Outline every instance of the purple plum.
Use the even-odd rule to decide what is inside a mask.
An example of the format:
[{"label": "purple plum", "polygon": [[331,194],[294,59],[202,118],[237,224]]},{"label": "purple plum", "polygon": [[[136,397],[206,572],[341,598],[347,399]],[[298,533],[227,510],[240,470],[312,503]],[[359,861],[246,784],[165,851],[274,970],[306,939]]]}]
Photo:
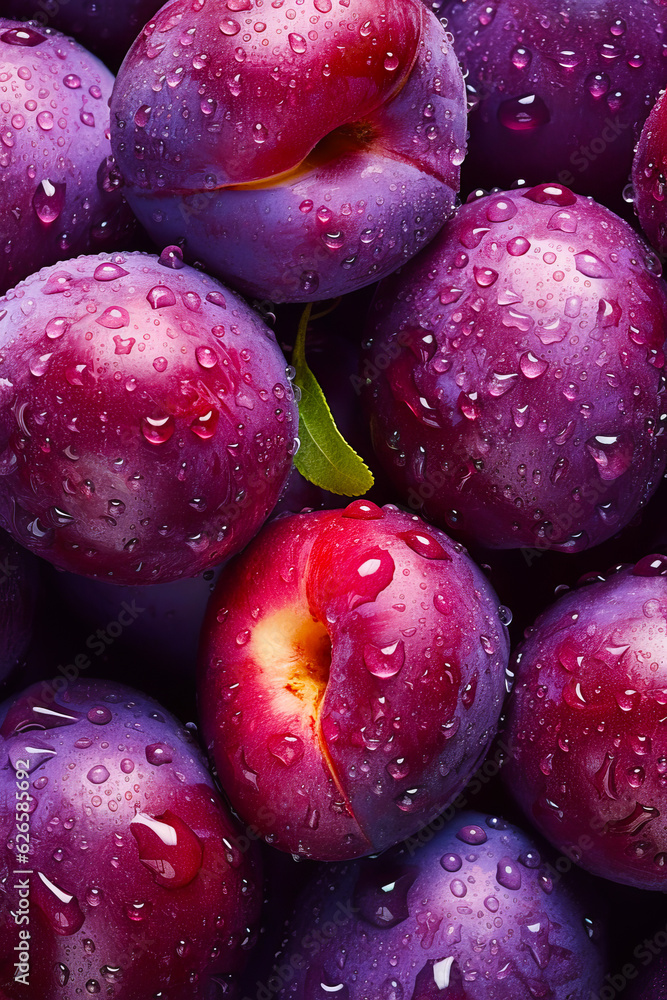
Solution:
[{"label": "purple plum", "polygon": [[603,579],[566,594],[539,617],[515,653],[511,667],[517,678],[508,704],[505,735],[510,750],[504,772],[507,785],[531,821],[558,848],[594,874],[635,887],[663,891],[667,888],[667,736],[664,729],[667,699],[667,556],[652,555]]},{"label": "purple plum", "polygon": [[88,0],[3,0],[4,15],[21,20],[31,20],[35,28],[53,28],[70,35],[114,69],[118,67],[126,53],[144,25],[162,5],[163,0]]},{"label": "purple plum", "polygon": [[599,900],[577,873],[560,874],[556,859],[530,836],[500,818],[467,811],[446,822],[442,817],[400,848],[380,857],[324,870],[302,894],[268,984],[281,1000],[323,1000],[334,995],[342,1000],[514,1000],[543,997],[552,1000],[587,1000],[602,981],[606,937],[597,915]]},{"label": "purple plum", "polygon": [[[218,794],[201,753],[190,734],[152,698],[113,682],[61,679],[61,685],[35,685],[0,707],[0,739],[5,763],[0,771],[0,869],[4,896],[0,956],[0,994],[4,1000],[60,1000],[97,993],[108,998],[183,1000],[209,996],[212,976],[227,983],[233,997],[233,974],[240,970],[251,942],[261,899],[258,859],[251,844],[243,853],[235,842],[240,834]],[[21,950],[28,954],[28,982],[17,978]]]},{"label": "purple plum", "polygon": [[635,209],[641,225],[650,242],[663,257],[667,252],[667,206],[665,199],[667,192],[667,96],[663,93],[652,110],[643,128],[634,159],[632,177]]},{"label": "purple plum", "polygon": [[0,228],[0,294],[41,267],[81,253],[116,249],[126,244],[133,231],[135,222],[119,191],[120,178],[111,155],[108,106],[114,79],[108,69],[82,46],[57,32],[0,17]]},{"label": "purple plum", "polygon": [[432,237],[454,208],[466,138],[466,105],[462,74],[444,28],[420,0],[320,0],[288,6],[256,0],[230,0],[230,5],[170,0],[143,31],[124,60],[112,98],[111,142],[125,181],[128,201],[156,243],[182,243],[187,255],[244,292],[276,302],[324,299],[367,285],[393,271]]},{"label": "purple plum", "polygon": [[600,543],[628,523],[656,489],[666,461],[664,347],[667,324],[667,299],[659,262],[629,225],[598,204],[554,183],[493,195],[468,202],[428,247],[393,278],[380,284],[370,315],[368,348],[362,370],[377,457],[412,508],[471,544],[502,548],[533,546],[572,552]]},{"label": "purple plum", "polygon": [[388,848],[430,821],[457,796],[483,760],[495,734],[505,693],[509,646],[504,611],[489,583],[461,546],[419,519],[388,505],[382,508],[363,498],[341,509],[284,516],[268,523],[242,554],[224,568],[208,609],[201,640],[198,700],[203,734],[231,803],[270,843],[293,854],[321,860],[344,860]]},{"label": "purple plum", "polygon": [[534,185],[553,179],[618,208],[630,174],[634,144],[653,102],[667,83],[667,64],[664,47],[667,30],[667,8],[663,0],[600,0],[571,0],[565,6],[557,0],[453,0],[440,6],[464,69],[473,109],[469,117],[470,142],[464,177],[469,187],[511,186],[519,177]]},{"label": "purple plum", "polygon": [[177,248],[169,248],[159,257],[137,253],[83,257],[40,271],[0,299],[0,523],[22,543],[61,568],[123,584],[167,582],[212,568],[249,542],[273,508],[292,466],[298,415],[284,359],[268,326],[236,294],[184,264]]}]

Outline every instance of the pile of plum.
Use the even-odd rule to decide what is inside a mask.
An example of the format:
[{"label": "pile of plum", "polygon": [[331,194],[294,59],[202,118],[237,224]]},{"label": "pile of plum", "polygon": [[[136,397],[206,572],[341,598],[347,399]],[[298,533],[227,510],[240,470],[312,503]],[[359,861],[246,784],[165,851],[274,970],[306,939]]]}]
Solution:
[{"label": "pile of plum", "polygon": [[157,0],[4,0],[0,18],[0,1000],[615,1000],[667,1000],[667,376],[667,284],[667,0]]}]

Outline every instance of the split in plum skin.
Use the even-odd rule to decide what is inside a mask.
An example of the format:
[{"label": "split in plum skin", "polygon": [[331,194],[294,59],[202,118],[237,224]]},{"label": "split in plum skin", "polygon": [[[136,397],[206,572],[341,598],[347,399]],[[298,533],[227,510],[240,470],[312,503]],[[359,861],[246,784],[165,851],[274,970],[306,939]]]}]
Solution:
[{"label": "split in plum skin", "polygon": [[539,617],[512,657],[516,682],[508,704],[505,735],[510,751],[504,773],[507,786],[532,822],[554,845],[595,875],[640,888],[664,891],[667,884],[667,838],[665,834],[667,747],[663,731],[667,690],[665,677],[667,620],[667,556],[649,555],[633,565],[566,594]]},{"label": "split in plum skin", "polygon": [[136,253],[82,257],[33,275],[0,300],[1,385],[0,414],[0,522],[22,544],[64,569],[122,584],[167,582],[211,568],[244,546],[271,512],[289,473],[296,445],[297,409],[283,357],[268,326],[236,294],[184,264],[177,248],[167,248],[160,257]]},{"label": "split in plum skin", "polygon": [[513,1000],[547,995],[555,1000],[586,1000],[602,985],[606,950],[599,896],[578,871],[556,879],[552,852],[529,834],[497,817],[466,811],[453,818],[442,817],[404,845],[381,856],[331,867],[317,874],[298,899],[274,966],[278,1000],[323,1000],[331,994],[349,1000],[364,1000],[368,997],[425,1000]]},{"label": "split in plum skin", "polygon": [[500,192],[468,201],[429,246],[394,277],[380,284],[368,318],[366,351],[361,370],[375,451],[382,466],[412,508],[466,541],[493,548],[537,547],[575,553],[610,538],[632,519],[657,488],[666,460],[664,359],[667,301],[659,260],[630,227],[607,209],[556,184],[543,184],[531,189]]},{"label": "split in plum skin", "polygon": [[[23,923],[6,922],[0,945],[0,991],[7,1000],[60,1000],[64,996],[97,993],[115,998],[148,998],[161,989],[167,1000],[210,997],[211,975],[227,981],[241,969],[253,940],[261,896],[261,877],[255,844],[238,850],[239,831],[223,803],[192,734],[152,698],[112,681],[64,681],[56,694],[54,685],[37,684],[0,705],[0,740],[6,764],[0,772],[0,830],[3,845],[0,866],[10,908],[19,912],[21,895],[29,900],[30,960],[29,987],[14,981],[15,949]],[[17,855],[29,856],[21,886],[28,884],[27,896],[16,884]],[[17,792],[28,803],[28,810],[14,810]],[[29,833],[19,837],[17,822],[28,823]]]},{"label": "split in plum skin", "polygon": [[43,266],[83,253],[114,250],[129,243],[134,233],[134,220],[120,193],[120,177],[110,152],[108,103],[114,82],[113,74],[82,46],[60,34],[0,17],[0,72],[9,85],[3,84],[0,154],[0,183],[3,191],[0,206],[0,294]]},{"label": "split in plum skin", "polygon": [[[194,8],[187,0],[170,0],[139,36],[121,68],[112,100],[112,145],[125,181],[125,196],[155,242],[183,244],[186,254],[245,293],[276,302],[326,299],[360,288],[395,270],[427,241],[453,211],[465,149],[466,115],[463,79],[445,30],[420,0],[352,0],[345,4],[261,5],[255,0],[220,19],[216,5]],[[193,57],[184,55],[177,41],[191,31],[198,37]]]},{"label": "split in plum skin", "polygon": [[212,598],[202,632],[198,696],[203,735],[234,808],[272,845],[295,854],[322,860],[344,859],[382,850],[420,828],[457,796],[484,756],[495,733],[505,690],[508,638],[495,593],[465,551],[441,532],[396,508],[358,499],[344,509],[284,516],[271,521],[239,557],[224,569]]}]

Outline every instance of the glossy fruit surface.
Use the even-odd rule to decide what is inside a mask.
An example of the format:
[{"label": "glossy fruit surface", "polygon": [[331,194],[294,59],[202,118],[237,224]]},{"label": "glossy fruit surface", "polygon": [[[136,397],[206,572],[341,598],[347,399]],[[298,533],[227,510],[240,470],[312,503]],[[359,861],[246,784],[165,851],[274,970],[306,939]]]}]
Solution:
[{"label": "glossy fruit surface", "polygon": [[459,532],[466,541],[499,548],[533,546],[572,552],[600,543],[626,525],[656,489],[664,466],[667,446],[662,424],[665,405],[663,376],[667,298],[658,260],[628,225],[605,208],[556,184],[545,184],[529,190],[500,193],[468,202],[425,251],[379,288],[368,322],[368,347],[362,368],[374,444],[379,460],[410,506],[436,523]]},{"label": "glossy fruit surface", "polygon": [[275,966],[284,983],[279,1000],[321,1000],[333,994],[351,1000],[402,998],[413,1000],[513,1000],[542,997],[558,1000],[590,1000],[592,991],[602,985],[604,942],[590,890],[574,877],[558,878],[552,855],[525,832],[497,817],[469,811],[425,830],[420,844],[411,844],[378,858],[325,870],[303,894]]},{"label": "glossy fruit surface", "polygon": [[497,597],[473,561],[443,533],[396,509],[358,499],[344,509],[285,516],[269,523],[242,555],[225,568],[212,598],[202,632],[198,694],[202,733],[234,808],[272,844],[291,853],[328,861],[356,857],[386,848],[419,829],[443,809],[459,793],[485,755],[495,733],[505,691],[508,639]]},{"label": "glossy fruit surface", "polygon": [[565,595],[540,617],[514,655],[515,686],[509,701],[505,737],[511,750],[504,772],[508,786],[528,816],[553,844],[595,874],[633,886],[664,891],[667,884],[667,838],[664,817],[667,813],[667,740],[663,731],[667,693],[667,556],[646,556],[634,566]]},{"label": "glossy fruit surface", "polygon": [[451,0],[440,8],[455,39],[454,46],[467,74],[467,88],[473,107],[469,120],[471,134],[466,176],[468,187],[508,187],[521,177],[531,185],[553,179],[618,208],[630,174],[634,145],[653,102],[667,82],[667,67],[664,56],[667,10],[662,0],[571,0],[565,6],[553,0]]},{"label": "glossy fruit surface", "polygon": [[667,208],[665,204],[667,161],[667,105],[664,93],[656,103],[645,124],[637,147],[633,165],[632,178],[635,209],[643,230],[651,243],[660,254],[664,255],[667,250]]},{"label": "glossy fruit surface", "polygon": [[124,584],[165,582],[210,568],[244,546],[269,514],[290,471],[298,414],[283,357],[268,326],[236,294],[184,264],[177,251],[168,249],[158,258],[140,253],[80,257],[34,275],[0,300],[1,387],[0,412],[0,521],[19,541],[62,568]]},{"label": "glossy fruit surface", "polygon": [[115,249],[128,241],[133,229],[133,219],[118,190],[120,178],[111,157],[108,104],[114,80],[109,70],[82,46],[60,34],[0,17],[0,242],[0,294],[41,267],[80,253]]},{"label": "glossy fruit surface", "polygon": [[466,121],[464,88],[459,66],[442,25],[420,0],[314,0],[288,7],[251,0],[225,7],[172,0],[154,18],[134,44],[121,68],[112,101],[112,144],[126,183],[126,197],[156,243],[182,243],[187,254],[246,293],[277,302],[326,299],[368,284],[395,269],[432,237],[453,209],[465,147]]},{"label": "glossy fruit surface", "polygon": [[[59,1000],[90,995],[145,1000],[160,992],[168,1000],[209,996],[212,975],[224,980],[241,966],[252,937],[250,926],[257,920],[261,889],[255,849],[243,854],[234,846],[239,832],[219,797],[193,736],[150,697],[109,681],[67,680],[61,676],[59,685],[35,685],[0,707],[0,741],[5,762],[0,772],[0,826],[3,847],[0,862],[5,889],[4,922],[0,943],[0,991],[6,1000]],[[29,984],[13,980],[24,929],[29,931]],[[29,917],[16,922],[9,912]]]}]

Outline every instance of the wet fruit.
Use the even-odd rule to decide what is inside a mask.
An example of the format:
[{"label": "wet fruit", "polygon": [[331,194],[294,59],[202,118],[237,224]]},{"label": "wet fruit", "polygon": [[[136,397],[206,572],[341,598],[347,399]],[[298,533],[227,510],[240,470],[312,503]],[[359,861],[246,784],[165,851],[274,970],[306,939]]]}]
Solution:
[{"label": "wet fruit", "polygon": [[112,250],[127,243],[133,231],[133,218],[119,193],[120,178],[110,154],[108,105],[114,78],[104,65],[80,45],[57,32],[22,24],[1,16],[0,21],[0,259],[0,294],[41,267],[84,252]]},{"label": "wet fruit", "polygon": [[638,887],[663,891],[667,885],[667,837],[664,820],[667,809],[667,741],[663,732],[667,694],[667,557],[647,555],[635,565],[565,595],[539,618],[513,657],[516,682],[508,707],[505,737],[510,747],[505,771],[506,782],[528,817],[558,849],[596,875]]},{"label": "wet fruit", "polygon": [[281,986],[279,1000],[321,1000],[333,994],[348,1000],[364,1000],[368,997],[420,1000],[512,1000],[547,997],[557,1000],[588,1000],[602,983],[606,943],[596,916],[601,904],[576,875],[559,876],[551,853],[522,830],[496,817],[467,812],[446,823],[439,820],[414,841],[381,857],[325,870],[302,895],[274,969]]},{"label": "wet fruit", "polygon": [[565,5],[549,0],[453,0],[439,6],[455,39],[455,49],[467,74],[468,96],[474,106],[469,118],[471,136],[465,178],[468,187],[508,187],[521,177],[531,185],[554,179],[616,208],[622,205],[621,194],[628,182],[634,146],[648,111],[667,81],[663,47],[667,23],[667,14],[662,0],[605,0],[592,4],[586,0],[571,0]]},{"label": "wet fruit", "polygon": [[466,118],[464,88],[460,70],[444,28],[420,0],[312,0],[289,7],[248,0],[225,7],[172,0],[153,19],[133,45],[120,72],[112,101],[112,144],[126,183],[125,195],[156,243],[182,243],[187,255],[244,292],[277,302],[325,299],[366,285],[393,271],[432,237],[453,210],[465,148]]},{"label": "wet fruit", "polygon": [[663,375],[667,301],[659,262],[629,226],[607,209],[554,183],[530,189],[500,193],[468,202],[426,250],[380,287],[368,323],[368,347],[362,370],[374,444],[378,458],[411,507],[443,527],[460,533],[466,541],[501,548],[529,546],[574,552],[604,541],[628,523],[657,487],[666,460],[667,441],[663,432],[665,392]]},{"label": "wet fruit", "polygon": [[299,855],[327,860],[356,857],[386,848],[419,829],[456,797],[483,759],[495,734],[504,694],[508,646],[505,612],[479,568],[445,534],[394,508],[359,499],[343,509],[286,516],[271,522],[237,560],[225,567],[212,598],[202,632],[198,697],[203,734],[229,798],[241,815],[273,845]]},{"label": "wet fruit", "polygon": [[[255,848],[241,852],[235,844],[239,832],[221,801],[193,736],[151,698],[114,682],[60,679],[58,684],[35,685],[0,707],[0,738],[5,762],[0,774],[0,867],[4,889],[3,913],[10,914],[0,937],[0,989],[7,1000],[54,1000],[88,994],[146,1000],[159,992],[168,1000],[209,996],[212,976],[224,981],[240,967],[251,943],[261,895]],[[29,971],[23,981],[16,979],[17,954],[24,948],[28,930]]]},{"label": "wet fruit", "polygon": [[35,274],[0,301],[0,521],[16,539],[60,567],[121,584],[165,582],[210,568],[240,549],[254,535],[273,508],[290,470],[297,426],[296,406],[282,355],[269,328],[242,300],[215,281],[184,265],[177,249],[169,248],[159,258],[142,254],[83,257]]},{"label": "wet fruit", "polygon": [[652,245],[663,256],[667,250],[667,208],[665,204],[667,163],[667,107],[665,94],[663,94],[653,108],[644,126],[637,148],[633,165],[632,179],[635,209],[642,227]]}]

